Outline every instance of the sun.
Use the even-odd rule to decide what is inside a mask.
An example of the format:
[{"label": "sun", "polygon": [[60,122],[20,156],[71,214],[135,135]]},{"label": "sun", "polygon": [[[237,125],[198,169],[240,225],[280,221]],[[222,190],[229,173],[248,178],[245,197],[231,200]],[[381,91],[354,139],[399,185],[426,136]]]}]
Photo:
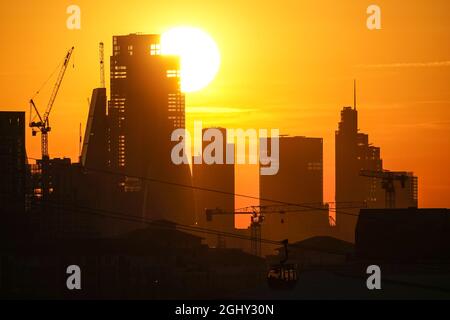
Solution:
[{"label": "sun", "polygon": [[174,27],[163,33],[161,37],[161,53],[165,55],[176,55],[180,56],[180,62],[181,90],[184,92],[192,92],[200,90],[207,86],[215,77],[220,67],[220,55],[219,50],[214,40],[207,33],[200,29],[191,27]]}]

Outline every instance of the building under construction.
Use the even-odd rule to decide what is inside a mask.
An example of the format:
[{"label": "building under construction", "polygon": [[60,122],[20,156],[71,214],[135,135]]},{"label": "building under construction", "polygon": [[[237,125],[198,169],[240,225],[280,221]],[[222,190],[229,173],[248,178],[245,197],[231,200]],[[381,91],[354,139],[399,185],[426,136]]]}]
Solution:
[{"label": "building under construction", "polygon": [[[117,182],[122,191],[133,199],[136,204],[135,198],[139,199],[141,208],[137,212],[144,217],[155,219],[166,219],[181,223],[194,224],[194,211],[193,190],[155,181],[163,181],[190,186],[192,182],[189,165],[174,165],[171,159],[171,150],[174,144],[170,139],[171,134],[174,129],[185,127],[185,101],[180,85],[179,58],[175,56],[165,56],[161,54],[160,35],[152,35],[130,34],[131,35],[113,37],[113,53],[110,59],[111,96],[108,106],[108,164],[111,171],[123,174]],[[151,176],[152,180],[140,178]]]},{"label": "building under construction", "polygon": [[[189,188],[181,188],[172,184],[193,185],[189,165],[174,165],[170,157],[172,145],[169,137],[173,129],[185,127],[185,109],[184,94],[180,91],[179,57],[161,55],[160,35],[152,35],[130,34],[131,35],[113,37],[113,52],[110,58],[110,101],[107,100],[105,87],[94,89],[90,103],[90,108],[81,157],[81,162],[87,173],[106,183],[102,184],[103,192],[110,195],[102,206],[123,213],[127,213],[148,219],[166,219],[180,223],[194,224],[194,203],[193,190]],[[103,47],[101,43],[100,54],[100,66],[104,69]],[[104,75],[102,70],[101,75],[101,86],[104,86]]]}]

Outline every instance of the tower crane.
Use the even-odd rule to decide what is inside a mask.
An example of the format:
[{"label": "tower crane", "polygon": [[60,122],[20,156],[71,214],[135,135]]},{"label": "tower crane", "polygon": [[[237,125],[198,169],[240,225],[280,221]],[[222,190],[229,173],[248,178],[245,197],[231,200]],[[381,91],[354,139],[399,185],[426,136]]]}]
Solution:
[{"label": "tower crane", "polygon": [[41,148],[42,160],[49,160],[48,143],[48,134],[51,130],[49,119],[50,114],[57,95],[63,79],[72,54],[75,47],[70,48],[65,56],[63,64],[60,70],[58,75],[57,80],[54,86],[49,100],[45,111],[41,117],[41,115],[33,100],[34,99],[30,99],[30,108],[32,112],[33,108],[39,120],[40,121],[32,121],[31,112],[30,113],[30,121],[29,125],[32,129],[32,135],[35,136],[39,130],[41,133]]},{"label": "tower crane", "polygon": [[[274,205],[252,206],[241,208],[234,211],[225,211],[219,208],[213,209],[205,209],[206,221],[212,221],[214,215],[250,215],[251,243],[251,251],[254,255],[261,256],[261,226],[265,218],[265,214],[281,214],[299,212],[303,212],[321,210],[328,210],[327,205],[321,204],[305,204],[304,206],[296,205]],[[284,223],[283,217],[280,222]]]},{"label": "tower crane", "polygon": [[408,176],[404,174],[401,174],[385,170],[385,171],[360,170],[360,176],[373,178],[381,180],[381,185],[385,192],[385,204],[386,208],[396,208],[395,199],[395,190],[394,181],[400,181],[402,188],[405,188],[406,182],[408,180]]}]

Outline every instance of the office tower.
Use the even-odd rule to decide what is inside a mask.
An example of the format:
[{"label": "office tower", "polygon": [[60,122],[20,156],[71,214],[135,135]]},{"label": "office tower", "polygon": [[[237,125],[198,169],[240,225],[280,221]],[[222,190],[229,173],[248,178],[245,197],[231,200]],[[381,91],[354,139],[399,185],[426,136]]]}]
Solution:
[{"label": "office tower", "polygon": [[130,34],[131,35],[113,37],[113,54],[110,59],[111,97],[108,107],[108,115],[110,127],[109,154],[110,169],[124,175],[118,182],[121,189],[131,201],[122,201],[131,205],[142,200],[141,212],[134,212],[146,218],[166,219],[181,223],[194,223],[194,203],[191,177],[189,165],[173,165],[171,158],[171,149],[175,143],[171,142],[171,134],[174,129],[185,127],[185,106],[184,95],[180,89],[179,57],[161,55],[160,35],[152,35]]},{"label": "office tower", "polygon": [[358,112],[355,107],[344,107],[341,113],[341,118],[338,129],[335,134],[335,185],[336,215],[336,222],[341,237],[345,240],[354,242],[354,232],[357,218],[353,215],[359,212],[359,208],[349,209],[348,207],[360,205],[372,207],[376,205],[383,193],[380,187],[380,181],[375,178],[360,176],[360,170],[380,171],[383,169],[380,154],[380,148],[371,145],[367,134],[360,133],[358,129]]},{"label": "office tower", "polygon": [[363,169],[377,171],[382,171],[382,160],[380,157],[380,148],[371,145],[367,134],[358,132],[358,115],[357,110],[350,107],[345,107],[341,112],[341,120],[335,136],[336,176],[336,202],[364,202],[362,201],[372,202],[376,201],[377,193],[377,180],[374,178],[361,177],[359,171]]},{"label": "office tower", "polygon": [[[359,132],[358,125],[358,112],[356,108],[356,90],[354,90],[354,107],[344,107],[341,113],[341,120],[335,135],[335,181],[336,221],[339,234],[345,240],[354,242],[356,222],[359,209],[350,207],[375,208],[384,208],[392,206],[399,208],[418,207],[418,179],[412,172],[396,171],[388,171],[383,169],[383,164],[380,154],[380,148],[370,144],[368,134]],[[391,185],[387,177],[395,176]],[[362,174],[361,170],[367,172]]]},{"label": "office tower", "polygon": [[[226,157],[225,152],[222,155],[222,164],[217,163],[211,164],[207,164],[203,160],[201,164],[193,163],[192,169],[194,185],[199,188],[217,190],[224,193],[213,192],[199,189],[195,189],[196,220],[197,224],[202,227],[206,227],[210,229],[228,232],[234,232],[234,215],[230,214],[220,215],[214,215],[210,221],[206,220],[205,209],[218,209],[230,213],[234,212],[235,206],[235,199],[234,195],[235,189],[235,168],[234,164],[226,164]],[[233,239],[222,237],[215,235],[204,235],[209,246],[216,247],[228,247],[233,244]],[[227,130],[223,128],[204,128],[202,135],[208,130],[217,132],[223,139],[220,146],[224,151],[227,150]],[[202,150],[215,141],[210,142],[206,142],[202,140]]]},{"label": "office tower", "polygon": [[25,139],[25,112],[0,112],[0,202],[2,205],[2,211],[7,214],[13,214],[24,210],[26,174],[26,162]]},{"label": "office tower", "polygon": [[[306,207],[298,207],[299,212],[286,213],[282,214],[278,213],[266,214],[262,227],[262,237],[275,240],[289,239],[290,243],[314,236],[323,235],[329,233],[328,212],[323,205],[323,139],[298,136],[280,136],[279,141],[279,172],[275,175],[260,175],[260,198],[280,201],[288,203],[304,204]],[[277,205],[277,203],[261,200],[260,205]],[[319,208],[311,211],[307,207]],[[268,143],[270,147],[270,137]],[[267,253],[267,249],[262,250]]]}]

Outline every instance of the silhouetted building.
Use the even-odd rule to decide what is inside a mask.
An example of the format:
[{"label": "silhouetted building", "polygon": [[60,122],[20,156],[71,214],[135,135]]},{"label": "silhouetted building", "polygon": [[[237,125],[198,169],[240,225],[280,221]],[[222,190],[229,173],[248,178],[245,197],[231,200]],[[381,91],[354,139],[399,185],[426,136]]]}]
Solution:
[{"label": "silhouetted building", "polygon": [[171,133],[175,128],[185,128],[185,107],[184,94],[180,91],[179,57],[161,55],[160,35],[149,35],[131,34],[126,36],[113,36],[113,54],[110,59],[111,77],[111,99],[108,106],[108,116],[110,125],[109,160],[111,170],[124,174],[117,182],[124,193],[128,193],[119,202],[118,206],[122,206],[124,211],[130,206],[139,202],[141,215],[148,218],[162,218],[182,223],[194,224],[194,202],[192,189],[175,185],[180,184],[187,186],[192,184],[189,165],[173,165],[171,158],[171,149],[175,143],[171,142]]},{"label": "silhouetted building", "polygon": [[101,169],[105,169],[109,167],[108,144],[108,122],[106,106],[107,105],[106,88],[95,88],[92,93],[87,123],[84,138],[80,162],[84,166],[88,168]]},{"label": "silhouetted building", "polygon": [[372,146],[369,142],[368,135],[359,132],[358,128],[357,110],[350,107],[345,107],[341,112],[341,120],[335,136],[336,141],[336,202],[363,202],[361,201],[374,202],[377,200],[378,183],[377,179],[364,177],[360,176],[360,170],[365,169],[365,170],[382,171],[382,160],[380,157],[380,148]]},{"label": "silhouetted building", "polygon": [[36,164],[30,165],[31,180],[31,202],[29,220],[31,228],[29,236],[38,239],[86,238],[97,237],[101,235],[101,225],[105,222],[103,218],[98,218],[99,212],[95,216],[95,211],[98,207],[98,203],[104,201],[108,194],[102,192],[101,185],[97,180],[95,184],[89,181],[89,177],[79,163],[72,163],[70,158],[55,158],[46,160],[47,170],[48,195],[43,198],[42,189],[42,170],[43,160],[38,160]]},{"label": "silhouetted building", "polygon": [[[206,221],[205,209],[220,209],[226,212],[234,212],[235,206],[235,199],[234,195],[235,189],[235,168],[234,164],[226,164],[226,155],[224,151],[222,158],[222,164],[208,164],[203,161],[200,165],[193,162],[192,169],[194,185],[200,188],[216,190],[222,191],[223,193],[212,192],[199,189],[195,189],[196,213],[196,221],[199,226],[221,231],[234,232],[234,215],[215,215],[211,221]],[[229,239],[212,235],[204,235],[209,246],[220,247],[230,246],[234,239]],[[227,150],[227,131],[223,128],[209,128],[212,130],[217,130],[223,138],[221,145],[222,150]],[[205,147],[214,142],[206,142],[202,140],[202,151]],[[208,128],[203,128],[203,135]]]},{"label": "silhouetted building", "polygon": [[[299,241],[314,236],[325,235],[329,233],[328,209],[323,205],[323,138],[317,138],[280,136],[279,141],[279,172],[275,175],[260,175],[260,198],[281,201],[287,203],[302,204],[306,207],[299,207],[299,212],[266,214],[262,227],[262,237],[266,239],[280,240],[287,239],[291,242]],[[277,203],[261,200],[260,205],[276,205]],[[270,137],[267,145],[270,146]],[[310,210],[311,207],[318,210]],[[271,246],[268,250],[274,250]]]},{"label": "silhouetted building", "polygon": [[2,205],[2,210],[6,215],[16,213],[24,210],[26,181],[26,162],[25,139],[25,112],[0,112],[0,202]]},{"label": "silhouetted building", "polygon": [[[356,218],[346,213],[358,214],[359,208],[349,209],[349,204],[356,203],[363,203],[368,206],[373,206],[382,195],[382,191],[379,187],[381,182],[375,178],[369,177],[364,177],[360,175],[360,170],[380,171],[383,169],[382,162],[380,155],[380,148],[371,145],[367,134],[360,133],[358,129],[358,113],[355,107],[344,107],[341,113],[341,118],[338,129],[335,134],[335,197],[337,213],[336,218],[337,227],[342,238],[350,242],[354,242],[354,229],[356,225]],[[338,211],[346,211],[342,214]]]},{"label": "silhouetted building", "polygon": [[368,259],[389,262],[433,261],[442,262],[450,260],[450,210],[446,209],[420,209],[414,208],[400,209],[396,209],[362,209],[359,216],[357,225],[355,238],[356,242],[356,256],[361,259]]},{"label": "silhouetted building", "polygon": [[[398,172],[383,170],[383,162],[380,156],[380,148],[370,144],[368,134],[359,132],[358,125],[358,112],[356,108],[356,96],[354,107],[344,107],[342,111],[338,129],[335,134],[335,182],[336,218],[337,227],[340,237],[350,242],[354,242],[354,233],[359,212],[358,206],[362,208],[383,208],[393,206],[399,208],[418,207],[418,179],[410,172]],[[388,172],[396,176],[403,175],[407,178],[402,182],[398,180],[393,181],[394,191],[386,191],[390,188],[381,176]],[[361,175],[361,169],[370,173]],[[394,200],[387,201],[394,196]]]},{"label": "silhouetted building", "polygon": [[1,210],[0,237],[0,242],[10,241],[9,237],[17,237],[17,230],[22,230],[25,208],[25,197],[27,184],[26,165],[25,138],[25,127],[24,123],[25,117],[25,112],[0,112],[0,198]]}]

